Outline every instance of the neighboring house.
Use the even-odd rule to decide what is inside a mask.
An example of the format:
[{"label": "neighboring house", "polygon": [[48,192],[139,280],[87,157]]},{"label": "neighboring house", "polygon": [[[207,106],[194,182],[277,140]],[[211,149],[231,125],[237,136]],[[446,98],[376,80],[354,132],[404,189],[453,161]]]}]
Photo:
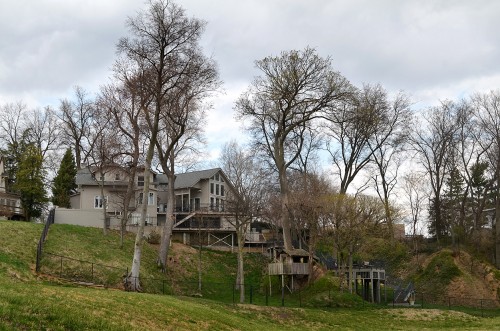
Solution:
[{"label": "neighboring house", "polygon": [[[174,211],[176,218],[173,230],[172,239],[186,244],[201,243],[210,246],[224,246],[233,247],[236,242],[235,229],[231,222],[233,214],[227,210],[227,201],[236,195],[232,185],[220,168],[189,172],[176,175],[175,186],[175,200]],[[160,204],[158,219],[160,225],[164,224],[166,217],[166,205]],[[166,197],[160,201],[166,203]]]},{"label": "neighboring house", "polygon": [[15,193],[9,192],[7,191],[6,186],[7,176],[5,172],[4,165],[3,157],[0,155],[0,218],[15,219],[24,219],[24,214],[21,206],[21,202],[20,195]]},{"label": "neighboring house", "polygon": [[[176,219],[173,229],[172,240],[179,241],[188,244],[197,244],[201,243],[206,246],[217,246],[234,247],[236,243],[236,231],[231,221],[234,216],[228,209],[227,201],[236,194],[232,185],[224,173],[220,168],[203,170],[177,174],[175,182],[175,197],[174,212]],[[71,198],[71,206],[73,210],[61,209],[56,210],[56,223],[68,223],[89,226],[103,227],[103,195],[106,202],[106,212],[110,228],[118,228],[123,208],[123,198],[127,187],[128,179],[127,171],[118,166],[109,166],[102,173],[96,168],[86,167],[79,170],[76,177],[77,191]],[[150,182],[150,191],[147,198],[143,199],[144,177],[144,169],[139,169],[134,179],[135,187],[134,197],[129,206],[130,215],[127,230],[134,231],[139,221],[141,205],[147,203],[146,233],[153,231],[161,232],[160,228],[166,221],[168,179],[166,175],[151,173]],[[259,237],[254,234],[251,238]],[[104,193],[101,195],[101,186]]]}]

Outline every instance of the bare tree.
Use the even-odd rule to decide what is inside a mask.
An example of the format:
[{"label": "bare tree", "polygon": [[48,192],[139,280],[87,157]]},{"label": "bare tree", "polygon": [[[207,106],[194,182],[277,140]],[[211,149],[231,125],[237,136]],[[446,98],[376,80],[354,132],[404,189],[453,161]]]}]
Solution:
[{"label": "bare tree", "polygon": [[90,129],[94,124],[93,118],[95,110],[93,100],[89,98],[88,93],[81,87],[77,86],[74,88],[75,100],[73,101],[66,99],[61,100],[58,115],[59,119],[64,123],[64,128],[62,131],[62,138],[64,143],[75,151],[75,159],[77,168],[80,169],[83,163],[87,162],[87,158],[90,148],[87,140],[90,133]]},{"label": "bare tree", "polygon": [[[345,194],[335,194],[328,197],[328,210],[330,214],[329,218],[331,222],[333,242],[338,254],[338,260],[340,268],[340,275],[345,275],[345,269],[348,269],[349,275],[353,274],[353,258],[355,254],[359,249],[364,240],[377,230],[380,224],[385,217],[385,211],[383,206],[377,198],[361,195],[353,196]],[[350,292],[352,292],[352,277],[351,275],[348,287]]]},{"label": "bare tree", "polygon": [[201,133],[203,132],[201,123],[204,116],[202,101],[219,87],[218,73],[214,61],[204,56],[196,45],[197,40],[193,40],[190,57],[183,69],[182,76],[177,82],[176,86],[165,95],[163,107],[166,111],[162,113],[160,120],[160,128],[156,145],[158,158],[163,171],[167,176],[169,184],[167,188],[168,192],[166,219],[162,232],[158,261],[158,265],[165,271],[169,245],[175,218],[173,207],[175,203],[175,165],[178,158],[191,152],[202,140]]},{"label": "bare tree", "polygon": [[120,224],[120,246],[123,247],[123,240],[124,234],[131,210],[130,208],[131,202],[135,196],[136,184],[135,180],[138,168],[144,154],[145,134],[147,127],[144,116],[143,106],[147,101],[148,98],[144,95],[143,82],[143,76],[139,73],[132,71],[126,62],[116,61],[114,68],[114,72],[117,84],[113,85],[109,85],[102,88],[99,102],[102,108],[107,110],[110,115],[110,124],[119,129],[115,138],[120,141],[123,147],[121,150],[121,170],[126,173],[127,183],[127,187],[121,196],[122,213]]},{"label": "bare tree", "polygon": [[246,235],[253,219],[260,216],[264,203],[266,183],[268,176],[259,164],[254,154],[249,151],[244,150],[237,142],[231,141],[223,146],[220,159],[221,167],[235,190],[235,194],[229,195],[224,208],[235,216],[228,221],[236,228],[238,249],[238,263],[236,283],[240,291],[240,302],[243,303],[245,299],[244,255],[243,252]]},{"label": "bare tree", "polygon": [[[158,136],[160,121],[164,113],[170,111],[165,106],[169,93],[179,87],[189,68],[198,47],[197,43],[204,28],[205,23],[197,19],[187,17],[183,9],[172,2],[167,0],[149,1],[147,8],[139,13],[133,18],[128,18],[127,25],[131,34],[131,38],[121,38],[117,46],[118,52],[147,78],[143,79],[145,95],[152,97],[142,105],[149,133],[149,139],[145,160],[143,197],[148,196],[151,179],[151,167]],[[139,277],[145,221],[147,213],[147,204],[142,204],[140,221],[135,243],[131,272],[128,278],[131,290],[136,290],[140,289]]]},{"label": "bare tree", "polygon": [[89,149],[87,153],[88,167],[92,174],[94,179],[100,188],[103,217],[103,234],[107,235],[108,223],[107,209],[108,201],[104,193],[106,173],[107,174],[116,168],[115,159],[120,156],[122,148],[120,141],[116,138],[114,130],[110,125],[110,114],[104,111],[98,111],[95,115],[95,120],[94,125],[90,128],[86,138],[89,143]]},{"label": "bare tree", "polygon": [[291,190],[289,210],[294,227],[300,242],[304,243],[304,246],[300,245],[301,248],[307,248],[309,255],[308,262],[309,272],[308,281],[312,282],[314,256],[319,240],[325,236],[330,222],[328,215],[328,197],[335,193],[328,180],[325,176],[318,175],[313,171],[296,171],[291,174],[290,186]]},{"label": "bare tree", "polygon": [[409,203],[410,211],[410,216],[407,224],[410,224],[414,253],[418,256],[418,240],[417,235],[420,234],[420,228],[422,215],[428,198],[428,191],[423,174],[415,172],[411,172],[403,176],[402,181],[402,190]]},{"label": "bare tree", "polygon": [[[357,94],[352,103],[347,104],[339,111],[331,114],[327,123],[327,149],[331,157],[340,181],[340,193],[345,194],[348,188],[355,179],[359,177],[360,172],[375,161],[378,173],[377,185],[383,180],[380,187],[382,199],[389,195],[389,189],[393,186],[389,179],[388,167],[394,151],[394,146],[402,144],[405,128],[409,117],[409,100],[404,94],[398,94],[393,100],[389,100],[387,93],[380,85],[371,85],[365,84]],[[365,181],[357,191],[361,191],[369,184]]]},{"label": "bare tree", "polygon": [[276,172],[279,179],[281,199],[281,224],[283,228],[284,245],[286,249],[292,249],[291,228],[287,210],[289,202],[289,190],[287,176],[287,171],[299,156],[302,149],[305,129],[312,126],[315,120],[324,116],[326,112],[336,111],[338,105],[350,96],[353,90],[349,82],[337,72],[333,71],[330,58],[324,59],[317,55],[315,49],[307,48],[302,51],[282,52],[280,56],[274,57],[268,57],[256,62],[256,66],[263,74],[256,78],[249,89],[238,100],[235,107],[240,117],[250,119],[248,130],[252,135],[256,151],[262,151],[271,166]]},{"label": "bare tree", "polygon": [[494,209],[495,225],[495,260],[497,268],[500,268],[500,181],[500,91],[491,91],[490,93],[484,94],[478,94],[473,97],[473,105],[478,118],[478,123],[483,131],[485,139],[483,145],[488,146],[486,155],[489,163],[492,169],[494,184],[494,199],[495,205]]},{"label": "bare tree", "polygon": [[391,195],[398,182],[398,175],[410,131],[410,127],[412,120],[410,109],[410,103],[408,97],[402,93],[398,93],[393,100],[389,100],[384,90],[379,86],[374,88],[379,91],[380,102],[382,106],[380,119],[381,121],[368,143],[369,148],[372,153],[373,162],[377,170],[377,174],[372,176],[377,194],[384,205],[386,216],[386,223],[391,242],[394,237],[392,210],[390,200]]},{"label": "bare tree", "polygon": [[449,234],[449,228],[445,221],[442,208],[442,197],[443,189],[452,153],[452,148],[457,130],[456,119],[457,108],[455,104],[451,102],[442,102],[440,106],[430,108],[424,113],[420,122],[416,124],[410,140],[411,147],[417,154],[417,160],[423,167],[427,173],[432,191],[432,195],[430,203],[430,222],[429,229],[431,234],[435,236],[438,241]]}]

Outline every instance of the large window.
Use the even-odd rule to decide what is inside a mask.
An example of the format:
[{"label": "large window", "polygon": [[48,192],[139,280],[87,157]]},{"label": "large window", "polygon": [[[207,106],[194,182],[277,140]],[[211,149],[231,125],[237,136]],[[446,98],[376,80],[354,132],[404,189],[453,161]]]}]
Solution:
[{"label": "large window", "polygon": [[216,189],[216,195],[219,195],[219,184],[217,184],[215,185]]},{"label": "large window", "polygon": [[[103,207],[103,201],[102,196],[95,196],[94,199],[94,208],[97,209],[102,209]],[[107,195],[105,198],[107,204]]]},{"label": "large window", "polygon": [[153,192],[149,192],[148,201],[148,205],[152,205],[156,204],[154,202],[154,194]]},{"label": "large window", "polygon": [[220,187],[221,196],[224,196],[225,194],[224,187],[225,186],[221,184]]},{"label": "large window", "polygon": [[213,194],[214,194],[214,183],[210,183],[210,193]]},{"label": "large window", "polygon": [[144,176],[138,176],[137,179],[138,177],[137,182],[137,186],[139,187],[143,187],[144,185]]}]

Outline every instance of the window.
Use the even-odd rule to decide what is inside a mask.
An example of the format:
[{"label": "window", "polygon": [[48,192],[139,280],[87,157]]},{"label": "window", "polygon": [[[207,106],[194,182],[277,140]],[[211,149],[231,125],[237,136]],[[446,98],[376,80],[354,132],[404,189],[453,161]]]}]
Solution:
[{"label": "window", "polygon": [[[94,199],[94,208],[97,209],[102,209],[103,207],[103,201],[102,196],[95,196]],[[107,204],[107,195],[105,198]]]},{"label": "window", "polygon": [[212,196],[210,199],[210,208],[213,209],[214,207],[214,199]]},{"label": "window", "polygon": [[154,205],[154,194],[153,192],[149,192],[148,203],[148,205]]},{"label": "window", "polygon": [[137,186],[139,187],[143,187],[144,185],[144,176],[138,176],[137,179],[138,177],[137,182]]},{"label": "window", "polygon": [[118,181],[120,180],[120,174],[119,173],[115,173],[115,180]]},{"label": "window", "polygon": [[215,174],[215,180],[218,181],[219,181],[219,173]]},{"label": "window", "polygon": [[210,193],[213,194],[214,194],[214,183],[210,183]]},{"label": "window", "polygon": [[143,192],[139,193],[138,202],[137,202],[139,205],[142,204],[143,200],[143,193],[141,193]]},{"label": "window", "polygon": [[221,184],[220,186],[221,196],[224,196],[225,194],[224,189],[224,185]]},{"label": "window", "polygon": [[219,195],[219,184],[217,184],[215,185],[216,189],[216,195]]}]

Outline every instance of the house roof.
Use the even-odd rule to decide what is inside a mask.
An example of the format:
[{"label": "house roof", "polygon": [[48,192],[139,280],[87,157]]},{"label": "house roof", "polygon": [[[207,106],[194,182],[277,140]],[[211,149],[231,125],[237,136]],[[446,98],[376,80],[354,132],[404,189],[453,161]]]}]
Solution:
[{"label": "house roof", "polygon": [[[175,189],[184,188],[189,188],[195,186],[199,182],[204,179],[208,179],[220,171],[226,181],[228,179],[223,174],[221,168],[213,168],[204,170],[188,172],[184,173],[176,174]],[[76,185],[98,185],[96,180],[87,166],[78,170],[76,178]],[[155,177],[155,184],[164,184],[168,183],[168,179],[166,175],[162,174],[157,174]],[[104,184],[107,185],[115,185],[118,183],[115,181],[105,181]]]},{"label": "house roof", "polygon": [[211,177],[221,170],[220,168],[209,169],[205,170],[189,172],[186,173],[176,174],[175,185],[175,189],[184,188],[189,188],[195,186],[199,181],[203,179],[207,179]]}]

